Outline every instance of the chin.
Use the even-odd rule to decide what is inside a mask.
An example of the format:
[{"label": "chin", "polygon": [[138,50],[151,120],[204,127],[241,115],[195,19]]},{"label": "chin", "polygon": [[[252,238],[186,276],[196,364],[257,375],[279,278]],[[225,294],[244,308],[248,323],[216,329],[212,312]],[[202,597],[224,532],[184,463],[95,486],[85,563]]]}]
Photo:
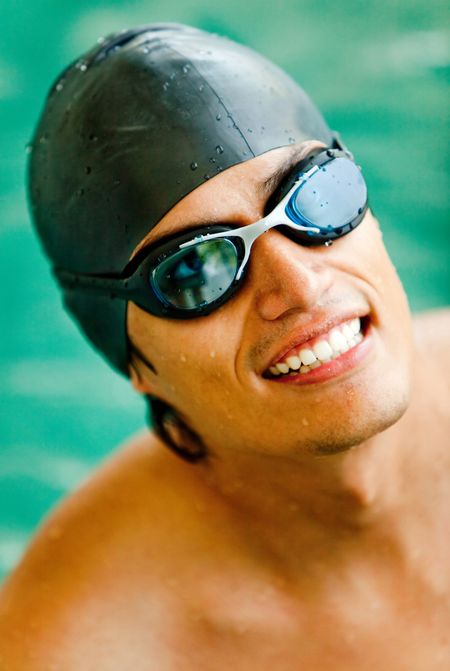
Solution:
[{"label": "chin", "polygon": [[[355,447],[360,445],[397,423],[407,410],[410,400],[409,389],[404,391],[402,396],[397,395],[395,399],[391,396],[383,399],[383,407],[376,407],[366,408],[364,413],[358,413],[344,423],[337,423],[331,427],[317,439],[313,439],[306,444],[307,451],[318,456],[332,455],[348,451]],[[303,451],[305,446],[303,442]]]}]

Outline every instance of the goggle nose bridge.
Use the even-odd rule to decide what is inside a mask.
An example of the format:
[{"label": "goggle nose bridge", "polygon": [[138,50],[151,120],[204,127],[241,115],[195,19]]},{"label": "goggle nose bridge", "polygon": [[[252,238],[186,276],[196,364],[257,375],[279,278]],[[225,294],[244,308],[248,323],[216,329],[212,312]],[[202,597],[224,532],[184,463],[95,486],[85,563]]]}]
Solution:
[{"label": "goggle nose bridge", "polygon": [[320,233],[320,229],[312,226],[305,226],[297,224],[290,220],[285,211],[285,206],[287,202],[292,196],[292,194],[297,185],[296,184],[281,202],[265,217],[252,224],[243,226],[237,229],[200,236],[181,245],[180,248],[186,248],[208,240],[220,238],[238,237],[244,242],[244,255],[236,275],[236,280],[240,279],[250,256],[252,246],[254,242],[260,235],[277,226],[282,225],[287,226],[292,229]]}]

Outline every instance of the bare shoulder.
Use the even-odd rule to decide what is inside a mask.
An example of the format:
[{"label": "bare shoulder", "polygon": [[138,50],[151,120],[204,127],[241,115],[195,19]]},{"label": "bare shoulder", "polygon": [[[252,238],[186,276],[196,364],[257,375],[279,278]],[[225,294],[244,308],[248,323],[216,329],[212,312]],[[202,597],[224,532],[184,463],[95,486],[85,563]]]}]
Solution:
[{"label": "bare shoulder", "polygon": [[178,488],[167,479],[169,471],[176,482],[180,460],[147,433],[117,451],[75,492],[53,511],[37,533],[20,564],[6,582],[0,594],[0,668],[7,668],[11,671],[40,671],[64,660],[64,669],[81,668],[90,669],[87,659],[98,660],[99,651],[117,638],[123,638],[127,620],[144,621],[149,630],[155,629],[159,616],[157,604],[162,600],[156,597],[152,606],[135,597],[144,589],[149,595],[161,581],[161,567],[155,549],[167,539],[167,523],[181,525],[182,511],[177,498],[170,493]]},{"label": "bare shoulder", "polygon": [[440,309],[436,309],[415,315],[413,319],[413,325],[416,344],[420,351],[427,351],[428,355],[432,355],[434,360],[446,371],[450,371],[450,309],[444,308]]}]

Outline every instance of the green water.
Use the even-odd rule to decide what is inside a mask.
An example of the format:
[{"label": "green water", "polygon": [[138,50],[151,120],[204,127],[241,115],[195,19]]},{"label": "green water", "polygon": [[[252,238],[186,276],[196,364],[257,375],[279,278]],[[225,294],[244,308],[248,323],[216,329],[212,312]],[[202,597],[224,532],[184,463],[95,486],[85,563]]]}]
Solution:
[{"label": "green water", "polygon": [[447,163],[449,40],[447,2],[437,0],[369,1],[306,0],[205,2],[176,0],[127,2],[25,0],[1,1],[0,96],[1,121],[0,204],[0,288],[2,320],[0,358],[0,576],[10,570],[39,521],[59,498],[75,487],[113,447],[143,425],[144,408],[141,401],[129,390],[127,383],[110,371],[82,340],[63,312],[45,260],[29,227],[23,185],[26,146],[48,87],[61,69],[105,33],[145,21],[180,21],[226,35],[255,48],[283,67],[305,87],[320,106],[331,126],[339,130],[363,167],[370,189],[372,205],[383,226],[385,240],[416,311],[449,303],[449,247]]}]

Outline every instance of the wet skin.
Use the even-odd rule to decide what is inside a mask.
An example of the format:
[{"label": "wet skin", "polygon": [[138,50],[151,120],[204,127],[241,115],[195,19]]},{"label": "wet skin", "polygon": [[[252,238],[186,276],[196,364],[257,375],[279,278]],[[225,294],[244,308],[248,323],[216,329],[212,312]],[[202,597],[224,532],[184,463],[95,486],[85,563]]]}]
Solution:
[{"label": "wet skin", "polygon": [[[410,318],[404,292],[383,245],[378,224],[369,211],[362,224],[352,233],[338,240],[330,247],[302,247],[274,229],[261,236],[253,247],[245,286],[229,302],[207,317],[183,322],[157,319],[130,304],[128,321],[130,337],[150,359],[159,374],[152,375],[141,367],[141,391],[150,391],[178,410],[214,453],[230,459],[245,444],[245,454],[264,454],[289,457],[301,462],[313,452],[336,452],[349,448],[388,426],[402,414],[408,402],[411,348]],[[147,237],[147,245],[171,231],[180,231],[199,222],[229,223],[239,227],[262,218],[269,193],[261,189],[264,182],[294,154],[293,148],[281,148],[230,169],[197,189],[176,206]],[[299,388],[295,383],[283,386],[265,379],[262,375],[271,362],[292,343],[307,340],[310,330],[329,331],[330,325],[361,315],[369,318],[371,347],[362,361],[345,374],[315,385]],[[315,145],[309,144],[295,151],[305,153]]]},{"label": "wet skin", "polygon": [[[209,448],[207,461],[194,465],[184,463],[148,432],[121,449],[50,516],[2,593],[0,612],[0,669],[38,671],[52,664],[61,669],[163,671],[304,669],[308,670],[447,669],[450,663],[450,573],[449,400],[448,313],[436,313],[416,320],[414,340],[405,295],[383,245],[377,221],[369,213],[357,230],[328,247],[304,248],[273,229],[255,241],[245,284],[232,300],[207,317],[183,322],[155,318],[130,304],[128,320],[129,336],[155,367],[156,374],[134,359],[131,378],[138,392],[153,393],[172,405]],[[230,169],[198,188],[168,213],[142,244],[197,223],[223,222],[243,226],[262,217],[269,192],[260,186],[286,161],[293,161],[311,146],[279,149]],[[356,315],[366,316],[365,338],[351,357],[348,351],[311,384],[304,384],[299,376],[283,381],[267,378],[266,369],[295,344]]]}]

